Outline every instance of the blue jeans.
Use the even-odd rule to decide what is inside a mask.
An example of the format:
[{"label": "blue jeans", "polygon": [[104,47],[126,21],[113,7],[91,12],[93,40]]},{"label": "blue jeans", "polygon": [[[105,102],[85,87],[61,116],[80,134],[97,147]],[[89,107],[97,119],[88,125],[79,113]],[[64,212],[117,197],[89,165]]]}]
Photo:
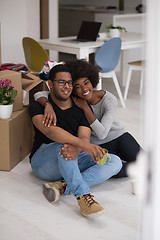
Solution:
[{"label": "blue jeans", "polygon": [[86,194],[90,193],[89,187],[103,182],[119,172],[122,166],[120,158],[115,155],[110,154],[111,158],[110,162],[104,165],[100,166],[95,163],[90,155],[84,152],[79,154],[78,158],[71,160],[65,160],[59,153],[63,145],[64,144],[54,143],[56,142],[48,144],[42,144],[32,157],[31,162],[32,169],[34,173],[37,177],[46,181],[52,182],[62,180],[64,179],[67,184],[66,189],[64,195],[68,195],[72,193],[77,197]]}]

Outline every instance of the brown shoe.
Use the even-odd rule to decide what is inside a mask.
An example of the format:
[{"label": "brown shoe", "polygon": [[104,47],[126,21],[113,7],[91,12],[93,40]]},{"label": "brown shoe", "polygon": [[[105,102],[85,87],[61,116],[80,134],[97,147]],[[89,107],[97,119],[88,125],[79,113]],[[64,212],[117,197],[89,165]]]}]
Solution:
[{"label": "brown shoe", "polygon": [[78,201],[78,205],[80,206],[80,210],[83,216],[87,217],[88,218],[96,217],[101,215],[105,213],[105,212],[104,208],[97,203],[93,198],[93,195],[89,194],[86,194],[81,196],[77,199]]},{"label": "brown shoe", "polygon": [[55,202],[59,200],[61,194],[62,196],[65,191],[66,186],[66,182],[58,181],[56,182],[52,182],[44,183],[43,186],[43,193],[46,198],[49,202]]}]

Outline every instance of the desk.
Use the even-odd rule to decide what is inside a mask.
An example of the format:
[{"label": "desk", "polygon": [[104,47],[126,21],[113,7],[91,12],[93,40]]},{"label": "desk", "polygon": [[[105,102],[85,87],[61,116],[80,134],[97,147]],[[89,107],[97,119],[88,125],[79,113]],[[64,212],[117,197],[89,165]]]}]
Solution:
[{"label": "desk", "polygon": [[[50,50],[72,54],[75,54],[78,59],[82,59],[84,58],[88,60],[89,60],[89,54],[94,53],[95,53],[100,46],[102,46],[105,40],[109,39],[109,36],[105,33],[100,33],[100,37],[98,38],[96,42],[83,42],[79,43],[75,42],[67,42],[62,40],[72,39],[76,37],[66,37],[51,39],[45,39],[39,40],[39,42],[45,49]],[[121,33],[122,45],[121,50],[123,50],[141,48],[144,46],[145,40],[144,36],[143,36],[139,33],[132,33],[126,32],[128,33]],[[126,70],[127,62],[123,52],[125,52],[126,51],[122,51],[121,58],[121,71],[120,71],[122,75],[121,77],[122,81],[122,85],[125,85],[124,82],[126,78]]]}]

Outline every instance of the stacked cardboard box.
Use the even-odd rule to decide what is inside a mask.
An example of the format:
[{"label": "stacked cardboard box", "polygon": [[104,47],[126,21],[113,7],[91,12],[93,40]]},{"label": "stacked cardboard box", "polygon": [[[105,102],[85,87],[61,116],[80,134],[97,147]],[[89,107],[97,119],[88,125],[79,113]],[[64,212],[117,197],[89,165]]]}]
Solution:
[{"label": "stacked cardboard box", "polygon": [[9,171],[19,162],[30,153],[32,146],[33,133],[32,126],[28,110],[28,106],[24,106],[23,102],[24,103],[23,95],[28,96],[28,102],[24,105],[27,105],[34,100],[33,96],[35,92],[43,90],[48,90],[46,83],[31,73],[25,74],[7,70],[3,71],[0,71],[0,79],[11,79],[15,88],[18,92],[13,105],[13,112],[11,118],[7,119],[0,119],[0,170],[4,170]]},{"label": "stacked cardboard box", "polygon": [[19,111],[13,112],[12,117],[8,119],[4,120],[5,119],[0,119],[0,144],[1,148],[0,153],[1,154],[0,159],[0,170],[10,170],[19,162],[30,153],[32,145],[31,138],[31,122],[29,118],[28,112],[28,108],[27,107]]}]

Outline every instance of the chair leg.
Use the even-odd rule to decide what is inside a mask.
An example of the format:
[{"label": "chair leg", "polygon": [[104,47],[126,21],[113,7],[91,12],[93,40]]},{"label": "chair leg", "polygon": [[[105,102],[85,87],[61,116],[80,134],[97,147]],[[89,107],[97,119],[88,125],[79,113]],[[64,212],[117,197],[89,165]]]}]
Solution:
[{"label": "chair leg", "polygon": [[117,92],[121,102],[122,107],[125,108],[125,105],[123,97],[121,91],[117,78],[115,72],[113,72],[113,81],[115,85]]},{"label": "chair leg", "polygon": [[142,69],[141,73],[140,86],[139,93],[141,96],[142,92],[143,84],[144,75],[144,71]]},{"label": "chair leg", "polygon": [[129,66],[128,73],[127,77],[125,90],[124,95],[124,100],[126,100],[128,93],[128,91],[130,83],[131,78],[132,70],[131,66]]}]

